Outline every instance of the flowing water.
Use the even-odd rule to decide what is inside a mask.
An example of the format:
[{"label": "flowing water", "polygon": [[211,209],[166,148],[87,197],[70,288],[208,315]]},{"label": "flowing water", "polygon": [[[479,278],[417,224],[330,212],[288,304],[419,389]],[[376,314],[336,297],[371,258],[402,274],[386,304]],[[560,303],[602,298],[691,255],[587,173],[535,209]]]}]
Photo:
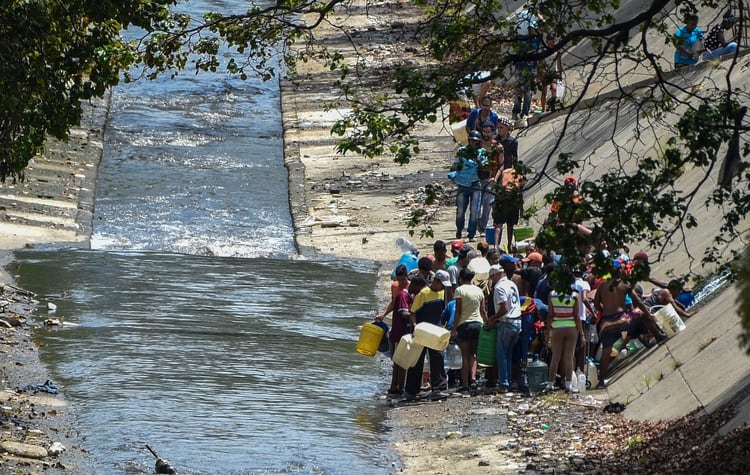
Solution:
[{"label": "flowing water", "polygon": [[[376,311],[374,263],[366,261],[308,261],[296,255],[287,194],[287,173],[283,165],[278,84],[236,80],[225,76],[186,73],[176,79],[123,85],[114,91],[97,187],[91,248],[20,250],[11,268],[21,286],[40,295],[39,322],[46,317],[46,302],[54,302],[65,327],[41,331],[41,357],[76,408],[85,448],[95,457],[97,474],[152,474],[154,458],[144,447],[147,443],[184,474],[311,473],[389,473],[392,461],[384,441],[384,407],[372,397],[385,386],[381,360],[354,353],[359,326]],[[244,2],[223,2],[221,8],[236,12]],[[207,10],[207,3],[190,3],[195,11]]]}]

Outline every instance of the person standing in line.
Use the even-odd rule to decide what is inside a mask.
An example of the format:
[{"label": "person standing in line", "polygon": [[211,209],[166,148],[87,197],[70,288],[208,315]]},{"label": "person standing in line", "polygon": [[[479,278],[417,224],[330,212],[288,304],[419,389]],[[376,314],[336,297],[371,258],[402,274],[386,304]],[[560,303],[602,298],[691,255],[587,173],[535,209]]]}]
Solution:
[{"label": "person standing in line", "polygon": [[711,28],[705,38],[705,46],[706,50],[703,56],[703,60],[710,60],[725,55],[733,54],[737,49],[737,34],[729,39],[725,38],[724,30],[729,30],[734,28],[736,24],[736,18],[731,12],[727,12],[724,16],[721,23]]},{"label": "person standing in line", "polygon": [[481,186],[478,172],[480,167],[486,167],[488,162],[487,152],[481,147],[482,134],[478,131],[472,131],[469,136],[469,144],[459,148],[451,169],[455,174],[453,178],[458,187],[456,198],[456,239],[461,239],[465,223],[467,208],[469,212],[468,235],[469,240],[473,240],[477,230],[481,197]]},{"label": "person standing in line", "polygon": [[514,167],[512,166],[518,161],[519,157],[518,148],[518,142],[516,138],[511,135],[511,121],[506,117],[500,117],[498,121],[496,141],[502,148],[502,164],[499,164],[499,169],[501,170]]},{"label": "person standing in line", "polygon": [[553,390],[557,372],[559,368],[566,392],[572,392],[572,381],[571,377],[574,370],[574,359],[576,344],[579,340],[585,345],[585,337],[579,316],[581,311],[579,294],[572,292],[564,295],[552,290],[548,302],[548,315],[546,323],[547,333],[547,345],[552,349],[552,360],[549,367],[547,391]]},{"label": "person standing in line", "polygon": [[689,65],[696,64],[699,60],[701,50],[704,37],[702,32],[697,25],[699,18],[696,14],[687,14],[685,17],[685,25],[678,28],[674,36],[675,37],[676,47],[674,57],[675,67],[680,68]]},{"label": "person standing in line", "polygon": [[521,316],[520,297],[517,287],[513,281],[509,279],[503,267],[499,265],[490,266],[489,274],[494,284],[492,296],[494,305],[495,313],[489,317],[490,325],[497,325],[496,353],[499,391],[505,393],[510,389],[514,362],[513,351],[519,340],[521,329]]},{"label": "person standing in line", "polygon": [[472,254],[473,248],[468,245],[464,245],[459,252],[457,261],[447,269],[451,280],[452,286],[448,288],[448,300],[453,300],[453,291],[460,285],[459,276],[462,271],[467,268],[472,258]]},{"label": "person standing in line", "polygon": [[436,240],[433,245],[433,271],[442,270],[447,270],[448,266],[447,263],[448,259],[447,254],[447,247],[444,241],[440,240]]},{"label": "person standing in line", "polygon": [[383,321],[384,318],[393,311],[396,305],[396,302],[402,290],[406,289],[409,285],[408,271],[405,265],[401,264],[395,270],[396,279],[392,281],[390,286],[391,298],[387,307],[381,312],[376,315],[374,319],[376,321]]},{"label": "person standing in line", "polygon": [[480,330],[487,320],[485,296],[481,288],[472,284],[475,274],[467,269],[462,269],[459,275],[459,286],[454,290],[455,312],[454,325],[451,331],[451,338],[457,340],[461,349],[463,364],[461,372],[462,384],[461,391],[468,391],[477,392],[476,378],[477,366],[476,354]]},{"label": "person standing in line", "polygon": [[[410,309],[410,316],[412,325],[425,322],[441,326],[442,313],[445,307],[445,289],[451,287],[451,283],[448,273],[443,270],[437,270],[431,283],[425,287],[415,296]],[[449,396],[444,392],[448,387],[448,380],[442,351],[435,350],[430,348],[424,348],[416,366],[408,369],[405,390],[405,396],[407,400],[415,400],[421,386],[425,355],[429,353],[430,377],[430,386],[432,390],[429,397],[433,400],[443,399]]]},{"label": "person standing in line", "polygon": [[[391,354],[395,354],[395,351],[403,336],[413,332],[413,328],[410,316],[410,308],[415,295],[425,287],[426,283],[423,278],[417,277],[409,283],[408,287],[400,291],[394,305],[392,324],[389,334],[389,341],[392,349]],[[405,387],[406,373],[405,369],[393,363],[392,378],[388,394],[394,396],[401,395]]]}]

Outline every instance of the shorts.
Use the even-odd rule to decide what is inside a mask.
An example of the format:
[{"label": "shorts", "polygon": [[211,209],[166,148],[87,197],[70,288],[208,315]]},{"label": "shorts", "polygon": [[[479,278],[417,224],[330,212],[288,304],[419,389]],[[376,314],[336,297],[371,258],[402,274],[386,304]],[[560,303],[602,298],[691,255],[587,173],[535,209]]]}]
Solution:
[{"label": "shorts", "polygon": [[620,312],[606,316],[602,316],[598,325],[599,335],[599,339],[603,348],[611,348],[616,341],[622,337],[622,332],[628,330],[630,323],[624,312]]},{"label": "shorts", "polygon": [[478,341],[480,332],[482,327],[482,323],[474,321],[469,321],[471,322],[466,322],[457,327],[458,342]]},{"label": "shorts", "polygon": [[516,208],[510,207],[506,209],[502,206],[494,208],[492,213],[494,225],[502,224],[513,225],[519,224],[520,216],[520,208]]}]

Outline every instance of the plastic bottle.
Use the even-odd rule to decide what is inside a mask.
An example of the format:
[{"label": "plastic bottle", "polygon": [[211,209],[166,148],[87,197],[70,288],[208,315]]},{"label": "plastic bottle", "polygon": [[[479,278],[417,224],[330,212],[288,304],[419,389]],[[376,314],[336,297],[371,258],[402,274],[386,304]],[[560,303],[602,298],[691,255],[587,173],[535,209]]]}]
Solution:
[{"label": "plastic bottle", "polygon": [[445,351],[445,364],[447,367],[447,369],[453,370],[462,369],[462,358],[461,351],[459,347],[456,343],[450,343]]},{"label": "plastic bottle", "polygon": [[[573,393],[574,392],[578,392],[579,388],[578,387],[578,379],[576,374],[574,370],[570,376],[570,387]],[[567,386],[567,381],[566,384]]]},{"label": "plastic bottle", "polygon": [[588,380],[592,386],[589,387],[595,388],[598,384],[598,369],[593,360],[589,358],[586,363]]},{"label": "plastic bottle", "polygon": [[586,389],[586,377],[579,367],[577,371],[578,388],[580,393],[584,393]]},{"label": "plastic bottle", "polygon": [[407,238],[399,237],[396,241],[396,246],[400,249],[402,253],[410,253],[416,256],[419,252],[417,248]]}]

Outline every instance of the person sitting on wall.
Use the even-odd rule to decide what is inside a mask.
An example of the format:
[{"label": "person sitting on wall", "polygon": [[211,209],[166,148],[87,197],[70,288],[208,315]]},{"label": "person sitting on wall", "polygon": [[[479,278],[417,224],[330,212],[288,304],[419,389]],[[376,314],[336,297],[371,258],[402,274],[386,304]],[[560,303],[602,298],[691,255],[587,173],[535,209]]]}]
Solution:
[{"label": "person sitting on wall", "polygon": [[736,35],[729,39],[725,38],[724,30],[733,29],[736,24],[736,18],[731,12],[727,12],[724,16],[721,23],[713,26],[705,38],[705,46],[706,50],[703,56],[703,60],[710,60],[725,55],[734,54],[737,49]]}]

